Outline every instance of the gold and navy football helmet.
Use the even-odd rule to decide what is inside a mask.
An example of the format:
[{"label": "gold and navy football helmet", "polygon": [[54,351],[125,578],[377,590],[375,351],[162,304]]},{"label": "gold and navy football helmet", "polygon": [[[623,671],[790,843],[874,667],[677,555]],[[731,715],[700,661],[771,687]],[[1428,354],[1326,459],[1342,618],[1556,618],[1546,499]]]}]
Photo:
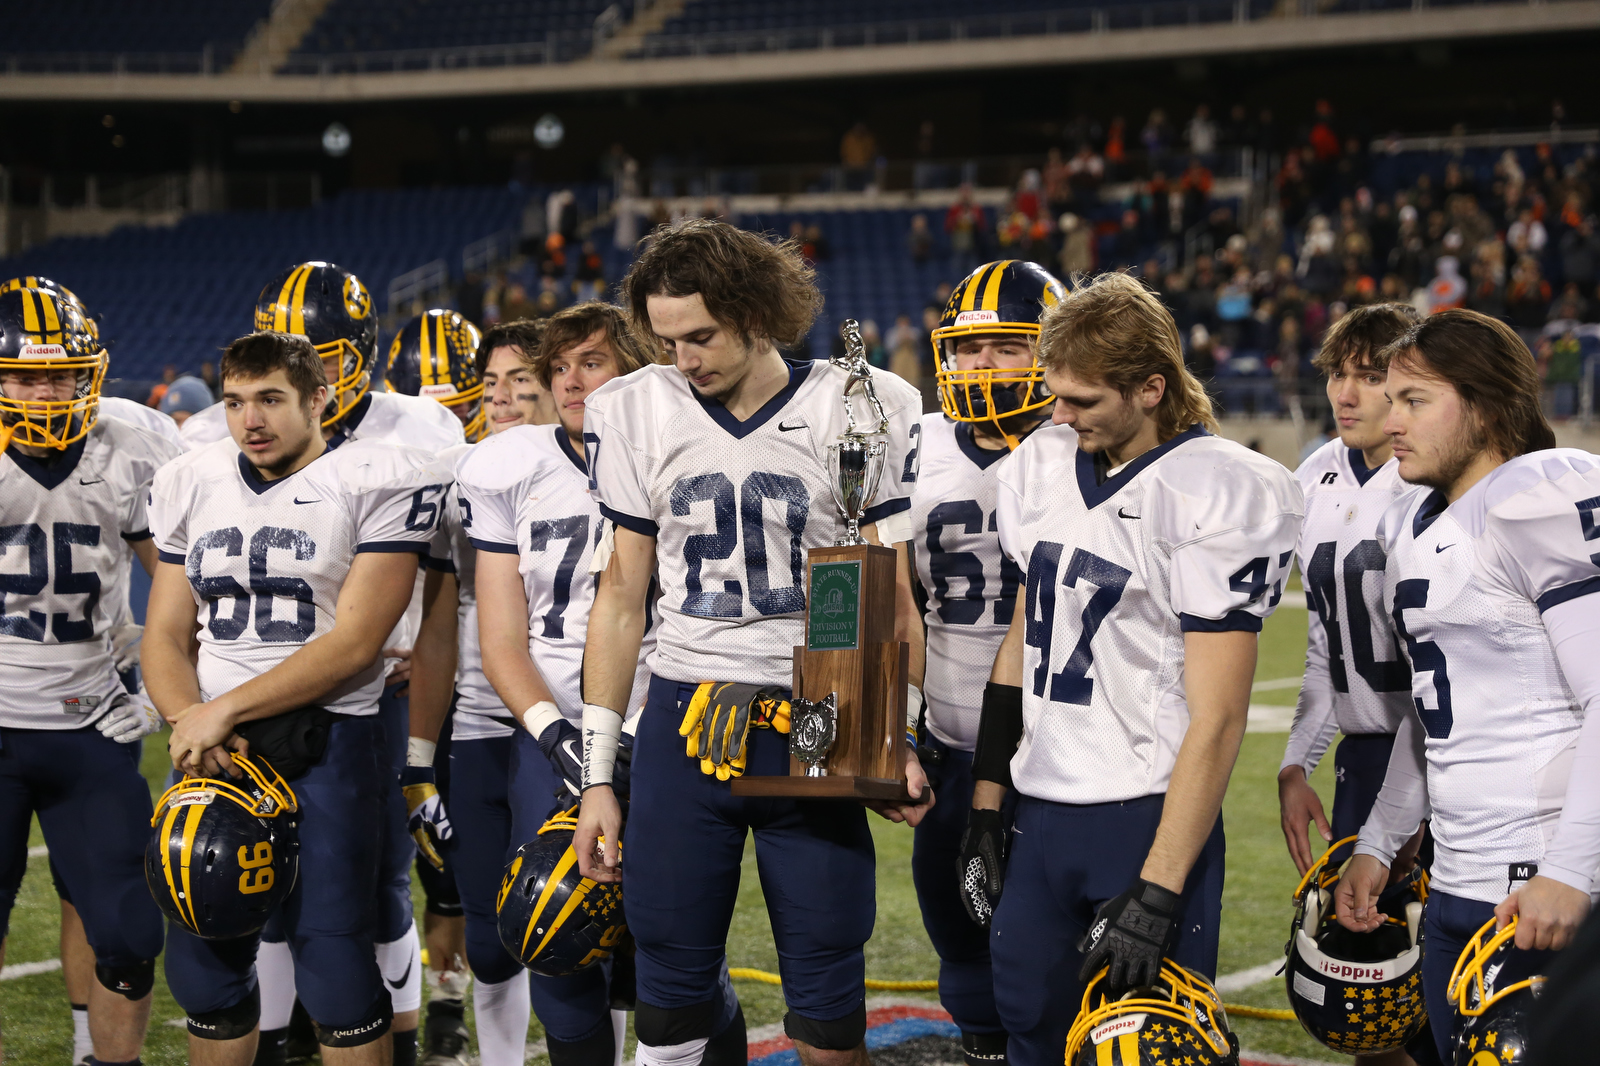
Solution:
[{"label": "gold and navy football helmet", "polygon": [[1531,1010],[1542,990],[1545,977],[1529,972],[1525,954],[1516,950],[1513,942],[1519,921],[1513,916],[1504,929],[1494,932],[1495,919],[1491,919],[1470,939],[1454,967],[1446,990],[1453,1008],[1463,1019],[1454,1053],[1454,1066],[1510,1066],[1527,1061]]},{"label": "gold and navy football helmet", "polygon": [[536,838],[520,847],[507,867],[497,897],[498,931],[503,947],[531,971],[548,976],[567,976],[609,958],[622,942],[627,931],[621,883],[599,883],[580,875],[573,843],[577,823],[577,807],[552,816],[539,830]]},{"label": "gold and navy football helmet", "polygon": [[1231,1033],[1220,997],[1208,980],[1166,958],[1155,985],[1133,989],[1117,1000],[1108,997],[1102,985],[1109,970],[1101,969],[1086,987],[1079,1013],[1068,1035],[1065,1059],[1067,1066],[1154,1066],[1173,1062],[1199,1066],[1238,1066],[1238,1039]]},{"label": "gold and navy football helmet", "polygon": [[[1068,298],[1067,287],[1037,264],[1024,260],[1001,260],[981,266],[956,286],[931,337],[936,361],[936,379],[941,406],[946,416],[958,422],[993,424],[1013,450],[1020,441],[1014,417],[1045,409],[1054,401],[1043,384],[1044,371],[1035,354],[1043,312]],[[1035,352],[1031,366],[1011,369],[958,369],[955,352],[960,337],[997,334],[1024,335]]]},{"label": "gold and navy football helmet", "polygon": [[[458,312],[444,308],[427,311],[406,323],[395,337],[389,349],[385,378],[387,390],[434,399],[457,413],[462,419],[467,441],[476,442],[485,435],[487,422],[482,400],[484,386],[477,370],[476,361],[482,335],[479,329]],[[464,405],[469,405],[466,414],[455,410]]]},{"label": "gold and navy football helmet", "polygon": [[339,359],[339,376],[328,382],[329,399],[324,411],[323,426],[332,428],[348,414],[369,392],[377,356],[377,317],[370,292],[357,276],[331,263],[310,260],[286,271],[263,288],[255,306],[254,326],[257,331],[269,330],[307,336],[322,359]]},{"label": "gold and navy football helmet", "polygon": [[71,400],[15,399],[0,390],[0,450],[12,443],[43,448],[64,449],[86,436],[97,420],[101,390],[108,363],[106,353],[75,300],[69,300],[50,290],[19,286],[0,293],[0,380],[12,375],[73,371],[77,377]]},{"label": "gold and navy football helmet", "polygon": [[264,759],[259,766],[244,754],[233,753],[233,761],[246,775],[241,785],[226,778],[186,777],[166,791],[157,802],[145,855],[145,879],[155,901],[170,919],[205,939],[227,939],[256,933],[292,890],[298,874],[298,800],[290,786]]},{"label": "gold and navy football helmet", "polygon": [[1333,853],[1354,844],[1355,835],[1334,842],[1302,878],[1294,897],[1296,908],[1287,946],[1286,989],[1291,1008],[1307,1033],[1332,1050],[1348,1055],[1376,1055],[1403,1047],[1421,1032],[1428,1019],[1421,984],[1421,945],[1422,917],[1428,890],[1427,874],[1416,866],[1405,879],[1386,889],[1377,901],[1385,923],[1370,932],[1353,932],[1337,922],[1334,891],[1347,863],[1332,866]]}]

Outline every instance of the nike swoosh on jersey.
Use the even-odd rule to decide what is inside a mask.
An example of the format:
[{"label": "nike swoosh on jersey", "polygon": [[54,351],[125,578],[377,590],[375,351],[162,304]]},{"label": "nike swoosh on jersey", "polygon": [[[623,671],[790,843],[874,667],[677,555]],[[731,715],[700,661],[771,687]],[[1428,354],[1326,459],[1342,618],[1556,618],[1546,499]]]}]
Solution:
[{"label": "nike swoosh on jersey", "polygon": [[1119,507],[1118,512],[1118,517],[1120,518],[1132,520],[1139,520],[1143,518],[1139,515],[1133,515],[1127,514],[1123,508]]},{"label": "nike swoosh on jersey", "polygon": [[411,970],[414,959],[408,961],[407,967],[399,981],[395,981],[386,979],[392,988],[396,990],[402,989],[408,981]]},{"label": "nike swoosh on jersey", "polygon": [[105,479],[104,478],[89,480],[80,478],[80,485],[87,486],[104,483]]},{"label": "nike swoosh on jersey", "polygon": [[312,504],[322,502],[320,499],[306,500],[301,500],[297,497],[292,501],[296,504]]},{"label": "nike swoosh on jersey", "polygon": [[801,423],[793,425],[782,423],[780,422],[778,428],[780,432],[785,432],[809,428],[807,423]]},{"label": "nike swoosh on jersey", "polygon": [[1435,549],[1436,554],[1441,553],[1451,547],[1453,547],[1453,543],[1452,545],[1436,546]]}]

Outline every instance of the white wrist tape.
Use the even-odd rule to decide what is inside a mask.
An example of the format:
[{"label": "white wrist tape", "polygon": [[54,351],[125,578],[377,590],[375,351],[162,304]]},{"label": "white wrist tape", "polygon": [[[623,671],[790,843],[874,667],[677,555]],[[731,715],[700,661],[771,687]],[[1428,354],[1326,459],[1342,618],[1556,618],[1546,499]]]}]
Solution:
[{"label": "white wrist tape", "polygon": [[583,758],[581,788],[585,790],[595,785],[611,785],[618,750],[623,718],[619,713],[603,706],[585,703],[582,714]]},{"label": "white wrist tape", "polygon": [[907,683],[907,708],[906,729],[909,735],[915,738],[924,702],[923,692],[913,684]]},{"label": "white wrist tape", "polygon": [[906,509],[884,517],[875,524],[879,541],[883,546],[890,547],[912,539],[914,529],[911,510]]},{"label": "white wrist tape", "polygon": [[410,737],[407,743],[407,759],[406,766],[411,767],[433,767],[436,748],[436,743],[422,738]]},{"label": "white wrist tape", "polygon": [[541,701],[526,709],[522,721],[524,728],[537,739],[547,729],[562,717],[555,703],[548,701]]}]

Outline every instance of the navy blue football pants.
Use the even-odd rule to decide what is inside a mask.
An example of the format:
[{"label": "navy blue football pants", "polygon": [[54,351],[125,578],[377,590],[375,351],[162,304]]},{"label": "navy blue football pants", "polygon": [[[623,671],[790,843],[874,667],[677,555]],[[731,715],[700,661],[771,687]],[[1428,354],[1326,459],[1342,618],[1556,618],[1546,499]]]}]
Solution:
[{"label": "navy blue football pants", "polygon": [[409,833],[407,807],[398,779],[406,764],[409,729],[409,696],[395,695],[401,686],[393,683],[386,687],[378,703],[378,717],[388,772],[384,794],[385,812],[381,828],[382,844],[375,939],[379,943],[389,943],[402,939],[414,922],[414,910],[411,895],[411,869],[417,853],[415,842]]},{"label": "navy blue football pants", "polygon": [[914,831],[912,873],[924,927],[940,959],[939,1000],[963,1033],[992,1034],[1004,1032],[995,1001],[988,932],[969,917],[959,891],[961,839],[967,825],[973,790],[971,753],[948,747],[930,734],[925,745],[942,754],[935,804]]},{"label": "navy blue football pants", "polygon": [[[1010,1066],[1059,1066],[1086,985],[1077,978],[1083,958],[1076,946],[1102,903],[1125,892],[1139,875],[1156,834],[1165,796],[1159,794],[1119,803],[1068,805],[1019,796],[1003,892],[993,919],[990,939],[996,1002],[1008,1039]],[[1177,933],[1167,957],[1209,979],[1215,979],[1226,849],[1220,815],[1184,887]]]},{"label": "navy blue football pants", "polygon": [[[721,996],[725,946],[738,891],[746,836],[754,832],[757,869],[767,906],[789,1010],[810,1020],[831,1021],[852,1015],[864,1004],[864,947],[875,922],[875,854],[863,807],[851,802],[734,798],[729,783],[701,773],[698,761],[687,756],[678,728],[696,685],[653,677],[638,729],[632,763],[630,815],[623,842],[624,900],[629,927],[635,937],[638,1001],[669,1010],[705,1003]],[[788,775],[788,736],[769,729],[752,729],[747,736],[748,775]],[[719,1017],[713,1034],[727,1023]]]},{"label": "navy blue football pants", "polygon": [[[299,803],[300,877],[276,916],[294,955],[296,990],[309,1015],[325,1028],[350,1029],[388,1012],[389,994],[378,969],[374,949],[375,913],[385,797],[396,786],[381,748],[382,729],[376,717],[337,716],[322,759],[291,785]],[[254,963],[259,935],[227,940],[204,940],[169,922],[165,968],[172,995],[190,1016],[231,1008],[246,998],[256,983]]]},{"label": "navy blue football pants", "polygon": [[[1428,1017],[1441,1023],[1431,1026],[1438,1053],[1442,1062],[1451,1062],[1463,1018],[1454,1011],[1447,994],[1448,982],[1453,968],[1471,937],[1493,917],[1495,904],[1432,891],[1425,905],[1423,952],[1421,972]],[[1496,987],[1502,987],[1531,975],[1546,972],[1558,953],[1550,951],[1523,951],[1512,949],[1503,970],[1495,976]]]},{"label": "navy blue football pants", "polygon": [[145,883],[143,864],[153,810],[147,783],[139,771],[141,743],[117,744],[89,726],[70,730],[35,730],[0,728],[0,939],[6,935],[12,906],[26,870],[28,838],[33,814],[37,812],[56,875],[75,901],[97,963],[109,967],[135,965],[161,954],[162,917]]}]

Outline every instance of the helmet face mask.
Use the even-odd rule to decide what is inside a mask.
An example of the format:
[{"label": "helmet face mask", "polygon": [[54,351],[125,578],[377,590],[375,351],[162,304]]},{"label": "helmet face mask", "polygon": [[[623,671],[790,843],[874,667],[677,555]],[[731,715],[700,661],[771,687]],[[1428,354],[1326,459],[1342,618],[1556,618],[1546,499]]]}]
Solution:
[{"label": "helmet face mask", "polygon": [[357,276],[329,262],[311,261],[290,268],[263,288],[255,306],[254,328],[307,336],[323,360],[337,360],[338,374],[329,374],[329,398],[321,420],[324,428],[335,428],[367,395],[376,363],[377,325],[371,295]]},{"label": "helmet face mask", "polygon": [[1067,1066],[1091,1066],[1110,1059],[1100,1056],[1105,1044],[1115,1045],[1124,1064],[1167,1062],[1174,1053],[1195,1066],[1238,1066],[1238,1041],[1230,1030],[1220,996],[1206,979],[1168,959],[1163,960],[1158,982],[1150,987],[1136,988],[1117,999],[1110,999],[1101,986],[1108,972],[1103,968],[1086,987],[1080,1011],[1068,1035],[1065,1060]]},{"label": "helmet face mask", "polygon": [[1543,990],[1544,976],[1529,973],[1513,943],[1519,919],[1513,916],[1504,929],[1494,931],[1495,919],[1486,922],[1468,942],[1454,966],[1446,991],[1454,1011],[1462,1018],[1454,1061],[1476,1066],[1485,1061],[1480,1056],[1487,1052],[1498,1066],[1511,1062],[1523,1062],[1528,1053],[1528,1037],[1532,1030],[1529,1016],[1533,1005]]},{"label": "helmet face mask", "polygon": [[1035,348],[1044,311],[1068,297],[1063,284],[1034,263],[1021,260],[1002,260],[979,267],[955,288],[931,337],[936,361],[936,382],[943,414],[957,422],[990,424],[1012,449],[1020,442],[1020,436],[1054,400],[1044,386],[1044,373],[1035,351],[1028,366],[1010,368],[959,369],[955,352],[962,338],[1016,335],[1026,339],[1031,350]]},{"label": "helmet face mask", "polygon": [[[475,443],[487,434],[487,413],[483,404],[484,386],[477,369],[477,357],[482,337],[479,329],[457,311],[436,309],[427,311],[408,322],[396,335],[390,346],[385,376],[385,386],[389,391],[435,399],[461,418],[466,439]],[[467,406],[466,413],[456,409]]]},{"label": "helmet face mask", "polygon": [[[69,301],[52,290],[16,287],[0,292],[0,404],[0,448],[12,444],[34,448],[63,450],[87,435],[97,420],[100,394],[109,360],[76,301]],[[75,374],[71,398],[34,399],[34,385],[27,386],[22,396],[11,395],[18,375],[53,377],[64,370]]]}]

